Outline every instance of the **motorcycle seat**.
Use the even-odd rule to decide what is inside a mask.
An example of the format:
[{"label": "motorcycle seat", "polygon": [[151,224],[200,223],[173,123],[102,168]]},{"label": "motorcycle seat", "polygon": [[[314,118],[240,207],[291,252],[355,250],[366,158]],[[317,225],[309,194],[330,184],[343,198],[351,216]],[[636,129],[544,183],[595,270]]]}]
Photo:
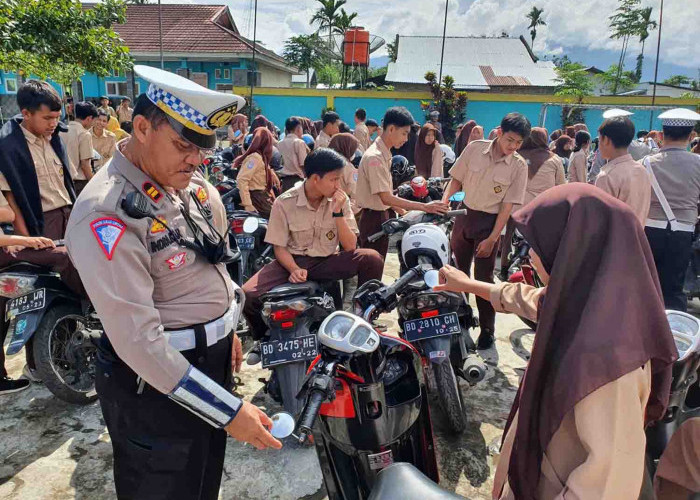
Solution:
[{"label": "motorcycle seat", "polygon": [[455,500],[464,498],[443,489],[428,478],[412,464],[406,463],[396,463],[384,469],[380,472],[368,500],[424,500],[428,499],[445,500]]},{"label": "motorcycle seat", "polygon": [[51,272],[49,268],[28,262],[24,261],[18,261],[10,264],[1,268],[0,269],[0,273],[19,272],[26,272],[35,274]]},{"label": "motorcycle seat", "polygon": [[290,283],[277,286],[272,289],[261,296],[261,302],[272,302],[281,300],[292,297],[301,296],[313,296],[319,293],[320,289],[320,285],[314,282],[307,282],[303,283],[295,284]]}]

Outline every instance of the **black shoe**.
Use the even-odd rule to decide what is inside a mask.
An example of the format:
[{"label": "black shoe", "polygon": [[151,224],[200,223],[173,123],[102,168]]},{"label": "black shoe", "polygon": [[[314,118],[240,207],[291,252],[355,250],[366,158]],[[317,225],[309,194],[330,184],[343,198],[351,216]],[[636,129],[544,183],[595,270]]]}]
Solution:
[{"label": "black shoe", "polygon": [[0,379],[0,395],[9,394],[21,391],[28,388],[30,384],[30,381],[23,379],[15,380],[5,377]]},{"label": "black shoe", "polygon": [[477,349],[482,350],[488,349],[494,345],[495,338],[493,329],[487,328],[482,328],[479,336],[477,342]]},{"label": "black shoe", "polygon": [[247,354],[246,363],[249,365],[254,365],[258,364],[261,360],[261,353],[260,342],[256,341],[251,349]]}]

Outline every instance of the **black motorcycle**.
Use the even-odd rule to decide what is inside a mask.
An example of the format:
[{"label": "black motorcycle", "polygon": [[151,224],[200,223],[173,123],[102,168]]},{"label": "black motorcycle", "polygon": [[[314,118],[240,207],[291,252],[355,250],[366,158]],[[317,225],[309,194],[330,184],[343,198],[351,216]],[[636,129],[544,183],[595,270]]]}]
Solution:
[{"label": "black motorcycle", "polygon": [[[530,246],[520,232],[516,229],[513,234],[512,241],[513,252],[509,256],[508,279],[508,283],[523,283],[534,287],[541,288],[544,284],[532,265],[529,254]],[[524,323],[533,330],[537,330],[537,323],[527,318],[520,316],[519,317]]]},{"label": "black motorcycle", "polygon": [[449,178],[432,177],[426,180],[422,177],[414,177],[409,184],[403,184],[398,187],[397,192],[397,196],[404,199],[421,203],[429,203],[433,201],[440,201],[444,191],[444,187]]},{"label": "black motorcycle", "polygon": [[103,328],[91,305],[66,287],[58,275],[43,267],[28,263],[19,262],[0,269],[0,295],[7,298],[3,328],[7,329],[10,341],[7,350],[8,355],[16,354],[24,347],[31,350],[38,375],[49,390],[58,398],[73,404],[88,404],[97,398],[95,387],[95,366],[97,351],[94,341],[100,338]]},{"label": "black motorcycle", "polygon": [[341,311],[333,313],[324,320],[319,329],[320,354],[311,366],[300,393],[305,403],[296,423],[295,438],[303,444],[312,433],[328,496],[332,500],[357,500],[369,498],[381,471],[396,462],[412,463],[433,482],[439,481],[433,434],[421,356],[412,345],[402,339],[378,334],[370,324],[379,314],[396,308],[400,294],[425,272],[421,266],[410,270],[391,285],[378,287],[370,292],[356,296],[357,304],[362,311],[362,317]]},{"label": "black motorcycle", "polygon": [[[240,252],[240,259],[228,265],[229,274],[236,283],[242,286],[246,282],[257,272],[274,259],[273,245],[266,243],[265,239],[267,231],[268,221],[258,214],[235,209],[230,212],[226,211],[231,229],[229,236],[231,240],[235,240],[235,246]],[[230,241],[231,247],[234,248],[234,242]]]}]

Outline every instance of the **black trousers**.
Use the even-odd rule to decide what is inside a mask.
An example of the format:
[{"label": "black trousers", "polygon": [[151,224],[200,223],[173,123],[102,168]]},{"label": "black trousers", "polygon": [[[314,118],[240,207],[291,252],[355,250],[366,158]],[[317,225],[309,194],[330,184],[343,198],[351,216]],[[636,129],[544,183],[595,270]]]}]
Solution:
[{"label": "black trousers", "polygon": [[[108,359],[101,353],[98,363],[96,386],[104,419],[112,441],[114,478],[118,500],[155,500],[160,499],[217,500],[224,462],[227,435],[225,431],[217,429],[175,402],[146,384],[141,394],[137,394],[138,389],[137,376],[130,368],[118,359]],[[226,388],[231,388],[231,352],[232,340],[230,335],[202,352],[196,349],[181,352],[195,367]]]},{"label": "black trousers", "polygon": [[687,297],[683,290],[686,271],[689,264],[692,251],[693,232],[672,231],[668,229],[645,227],[645,231],[653,254],[660,282],[666,308],[674,310],[687,311]]}]

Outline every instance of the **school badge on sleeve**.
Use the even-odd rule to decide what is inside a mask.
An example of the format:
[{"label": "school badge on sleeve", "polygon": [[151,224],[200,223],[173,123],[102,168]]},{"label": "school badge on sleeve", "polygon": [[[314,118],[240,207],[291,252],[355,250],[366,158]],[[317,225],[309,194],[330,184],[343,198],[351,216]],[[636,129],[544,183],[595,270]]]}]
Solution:
[{"label": "school badge on sleeve", "polygon": [[92,231],[107,259],[111,261],[115,250],[118,243],[126,230],[126,225],[120,220],[116,218],[107,218],[94,219],[90,224]]},{"label": "school badge on sleeve", "polygon": [[496,186],[494,187],[494,191],[496,194],[500,194],[502,191],[502,187],[500,186]]},{"label": "school badge on sleeve", "polygon": [[330,242],[331,241],[335,238],[335,233],[331,230],[326,233],[326,236]]}]

